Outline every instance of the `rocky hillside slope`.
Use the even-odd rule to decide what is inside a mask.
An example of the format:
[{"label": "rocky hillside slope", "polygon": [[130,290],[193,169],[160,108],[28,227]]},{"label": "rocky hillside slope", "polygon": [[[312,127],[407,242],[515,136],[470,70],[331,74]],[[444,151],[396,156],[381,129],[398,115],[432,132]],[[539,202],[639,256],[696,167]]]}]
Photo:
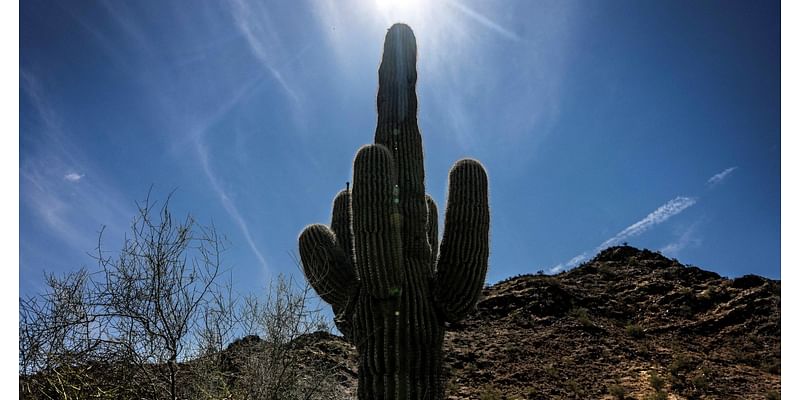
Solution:
[{"label": "rocky hillside slope", "polygon": [[[449,327],[445,345],[449,399],[778,399],[780,390],[780,282],[752,275],[731,279],[668,259],[659,254],[626,246],[608,248],[580,267],[558,275],[524,275],[511,278],[486,288],[474,314],[466,321]],[[304,348],[310,360],[336,366],[343,393],[354,394],[356,385],[356,356],[353,348],[334,335],[315,335]]]}]

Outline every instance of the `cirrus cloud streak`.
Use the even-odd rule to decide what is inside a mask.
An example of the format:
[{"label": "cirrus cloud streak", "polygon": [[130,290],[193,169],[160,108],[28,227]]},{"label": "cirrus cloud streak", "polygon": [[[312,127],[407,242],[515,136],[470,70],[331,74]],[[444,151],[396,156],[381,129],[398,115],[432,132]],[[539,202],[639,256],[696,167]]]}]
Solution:
[{"label": "cirrus cloud streak", "polygon": [[[610,246],[618,244],[631,237],[637,236],[679,214],[696,203],[697,199],[692,197],[678,196],[659,207],[642,219],[632,224],[624,229],[595,248],[593,252],[596,253]],[[557,265],[549,270],[550,273],[557,273],[574,267],[589,258],[589,251],[580,254],[572,258],[568,261]]]}]

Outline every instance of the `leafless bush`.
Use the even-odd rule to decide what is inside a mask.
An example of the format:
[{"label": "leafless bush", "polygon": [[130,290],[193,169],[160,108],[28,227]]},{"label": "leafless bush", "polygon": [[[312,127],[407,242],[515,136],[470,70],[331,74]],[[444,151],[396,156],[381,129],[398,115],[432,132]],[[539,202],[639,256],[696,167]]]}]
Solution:
[{"label": "leafless bush", "polygon": [[312,304],[313,293],[308,285],[298,286],[292,278],[280,275],[269,286],[266,297],[244,296],[240,309],[240,323],[245,335],[243,340],[234,343],[229,349],[230,369],[236,371],[233,389],[237,398],[258,400],[275,399],[332,399],[341,398],[335,374],[337,364],[319,359],[304,346],[318,338],[330,332],[329,326],[317,304]]},{"label": "leafless bush", "polygon": [[[118,380],[117,385],[127,385],[120,379],[133,377],[137,388],[131,390],[150,398],[177,398],[178,362],[186,358],[189,343],[198,318],[219,290],[221,240],[213,227],[199,226],[189,215],[183,220],[176,220],[168,209],[169,197],[158,210],[149,198],[138,206],[138,214],[132,223],[130,236],[125,239],[122,249],[113,255],[103,249],[102,236],[98,246],[97,259],[100,271],[92,275],[83,270],[61,277],[49,276],[45,295],[20,300],[20,373],[24,378],[34,375],[51,377],[68,372],[70,380],[108,375],[109,368],[98,371],[99,365],[125,366],[120,376],[111,376],[111,381]],[[21,390],[36,390],[46,398],[51,396],[69,397],[65,390],[46,384],[47,388],[21,387]],[[74,383],[66,387],[86,387],[85,383]]]},{"label": "leafless bush", "polygon": [[298,287],[292,279],[281,276],[271,283],[264,297],[235,295],[230,285],[221,284],[223,241],[212,227],[199,226],[190,216],[176,220],[168,209],[169,198],[159,209],[149,199],[141,204],[120,252],[110,253],[102,247],[102,234],[97,255],[99,271],[90,274],[85,268],[62,276],[47,275],[45,293],[20,300],[19,353],[20,392],[22,398],[63,399],[95,398],[198,399],[333,399],[338,397],[334,376],[335,364],[323,363],[302,351],[297,341],[318,330],[329,331],[320,310],[311,306],[311,292],[308,286]]}]

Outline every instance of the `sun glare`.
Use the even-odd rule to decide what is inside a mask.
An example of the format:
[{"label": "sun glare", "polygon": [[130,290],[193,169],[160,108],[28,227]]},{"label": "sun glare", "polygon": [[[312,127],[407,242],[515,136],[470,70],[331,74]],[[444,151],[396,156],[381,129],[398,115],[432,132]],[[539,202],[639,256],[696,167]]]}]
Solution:
[{"label": "sun glare", "polygon": [[424,15],[428,8],[430,2],[422,0],[373,0],[377,11],[385,18],[393,20],[401,20],[406,21],[411,20],[415,20]]}]

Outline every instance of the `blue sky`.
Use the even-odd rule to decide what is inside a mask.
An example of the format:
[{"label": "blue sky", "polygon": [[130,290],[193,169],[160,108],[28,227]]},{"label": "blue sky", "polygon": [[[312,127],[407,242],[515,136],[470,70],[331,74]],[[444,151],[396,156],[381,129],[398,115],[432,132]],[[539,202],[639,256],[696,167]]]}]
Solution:
[{"label": "blue sky", "polygon": [[144,2],[31,0],[20,3],[19,152],[20,294],[40,291],[44,272],[96,266],[90,255],[103,225],[105,248],[119,249],[138,201],[153,187],[153,196],[162,199],[174,189],[173,211],[213,225],[231,242],[223,260],[240,292],[259,290],[278,272],[300,274],[293,260],[297,237],[306,224],[329,221],[332,198],[351,178],[352,160],[359,146],[372,141],[376,116],[377,71],[385,31],[393,22],[407,22],[418,36],[419,116],[424,141],[427,190],[444,209],[448,168],[458,159],[471,156],[482,161],[489,172],[492,217],[489,283],[517,274],[568,269],[608,245],[628,242],[728,276],[754,273],[780,279],[780,10],[778,2],[666,1],[662,2],[492,1],[391,2],[370,0]]}]

